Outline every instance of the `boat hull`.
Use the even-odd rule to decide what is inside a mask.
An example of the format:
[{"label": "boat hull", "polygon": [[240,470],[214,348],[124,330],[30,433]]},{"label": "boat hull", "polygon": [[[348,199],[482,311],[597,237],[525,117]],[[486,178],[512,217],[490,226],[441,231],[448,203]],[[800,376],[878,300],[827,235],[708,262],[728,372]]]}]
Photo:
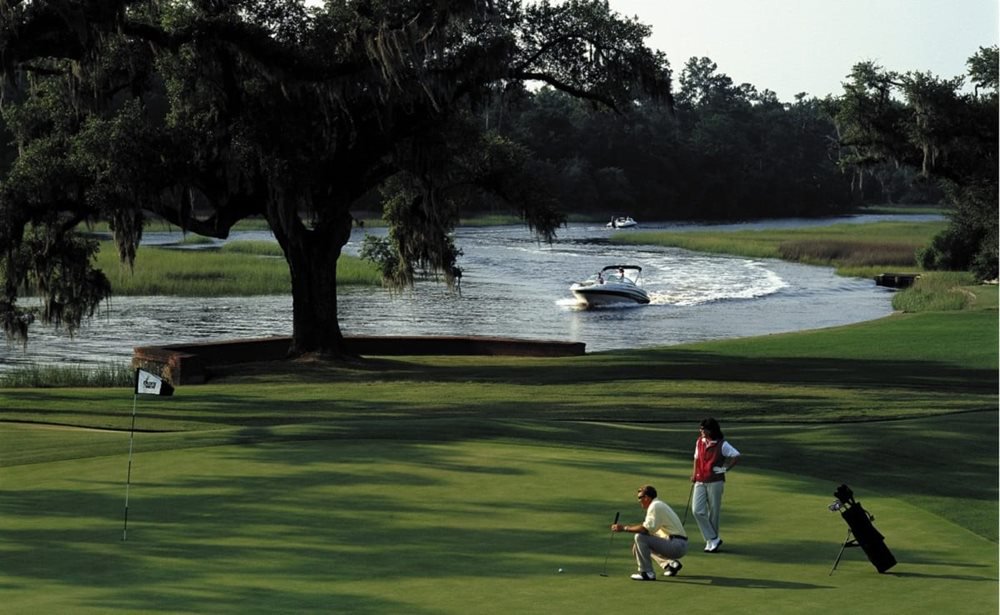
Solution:
[{"label": "boat hull", "polygon": [[640,288],[621,288],[610,285],[603,285],[581,286],[574,285],[570,290],[578,301],[592,307],[596,307],[620,304],[648,304],[650,301],[647,293]]}]

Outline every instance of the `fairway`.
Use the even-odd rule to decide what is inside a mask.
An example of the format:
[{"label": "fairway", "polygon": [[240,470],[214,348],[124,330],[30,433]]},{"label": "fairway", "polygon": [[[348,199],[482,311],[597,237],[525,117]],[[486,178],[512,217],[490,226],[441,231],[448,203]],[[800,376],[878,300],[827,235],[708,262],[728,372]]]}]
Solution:
[{"label": "fairway", "polygon": [[[598,614],[632,612],[641,603],[693,613],[807,613],[831,609],[852,613],[995,613],[998,609],[998,453],[996,288],[974,310],[904,314],[847,327],[674,347],[554,358],[498,357],[393,357],[354,362],[286,361],[219,370],[209,384],[179,388],[173,397],[139,396],[130,487],[127,541],[123,539],[132,391],[126,388],[7,388],[0,396],[0,595],[5,613],[203,613]],[[720,553],[704,554],[693,517],[685,525],[692,544],[680,576],[635,584],[628,535],[611,535],[609,526],[617,511],[628,524],[642,520],[634,491],[650,482],[682,516],[690,486],[691,458],[700,419],[716,416],[743,457],[727,481]],[[899,564],[880,575],[858,548],[847,549],[835,574],[829,574],[848,532],[843,518],[827,509],[839,484],[848,483],[883,535]]]},{"label": "fairway", "polygon": [[[804,431],[797,426],[735,425],[725,431],[746,455],[727,483],[722,553],[703,554],[693,518],[686,525],[693,542],[681,576],[638,585],[627,578],[634,568],[627,535],[609,536],[608,527],[617,510],[630,523],[641,519],[633,491],[643,482],[657,485],[663,499],[682,512],[689,487],[691,426],[497,422],[494,433],[467,438],[392,440],[311,427],[221,430],[206,434],[136,434],[127,541],[122,540],[128,433],[7,427],[6,434],[122,453],[4,468],[0,591],[6,613],[217,612],[469,613],[625,613],[640,600],[699,614],[710,599],[714,610],[745,613],[799,613],[830,609],[871,613],[927,612],[984,613],[997,611],[997,544],[924,509],[918,497],[888,497],[875,488],[894,469],[854,467],[844,458],[826,480],[763,469],[754,459],[773,455]],[[840,516],[827,510],[838,482],[850,483],[900,563],[887,574],[878,574],[859,549],[848,549],[834,575],[829,573],[848,529]],[[850,426],[859,433],[874,429],[885,439],[947,429],[955,415]],[[996,431],[995,411],[962,415],[965,423]],[[821,443],[826,428],[812,425],[806,439]],[[610,539],[609,578],[599,576]],[[616,450],[598,445],[601,440],[632,443]],[[642,442],[657,443],[648,450],[637,450]],[[433,433],[430,419],[420,433]]]}]

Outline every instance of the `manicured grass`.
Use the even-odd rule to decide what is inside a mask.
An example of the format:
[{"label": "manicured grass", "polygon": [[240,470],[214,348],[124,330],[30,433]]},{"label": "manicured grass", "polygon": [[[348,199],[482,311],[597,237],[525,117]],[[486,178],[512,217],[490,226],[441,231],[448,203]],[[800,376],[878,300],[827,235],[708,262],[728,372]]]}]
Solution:
[{"label": "manicured grass", "polygon": [[[659,607],[687,612],[802,613],[823,609],[870,613],[989,613],[998,611],[998,327],[996,287],[969,287],[960,311],[945,311],[933,300],[882,320],[823,330],[568,358],[458,357],[374,358],[342,365],[306,360],[217,368],[209,385],[180,387],[173,398],[133,397],[131,388],[5,389],[0,396],[0,584],[5,612],[132,613],[136,612],[555,613],[614,613]],[[726,485],[722,553],[704,554],[692,518],[685,525],[693,543],[680,577],[635,584],[628,536],[610,536],[607,528],[617,510],[629,523],[640,520],[635,488],[649,482],[683,515],[697,421],[712,414],[744,456]],[[900,563],[887,574],[878,575],[859,549],[848,549],[835,574],[830,573],[848,526],[827,507],[840,483],[851,485]],[[137,410],[127,541],[121,541],[132,404]],[[944,296],[965,281],[927,276],[929,297]]]},{"label": "manicured grass", "polygon": [[[385,440],[349,423],[337,439],[313,439],[319,431],[227,430],[228,444],[200,447],[170,435],[138,434],[130,489],[128,541],[122,542],[125,454],[4,468],[7,504],[0,515],[6,612],[238,612],[467,613],[471,603],[483,613],[617,613],[640,592],[668,593],[672,607],[697,612],[710,590],[714,607],[745,613],[802,613],[832,599],[863,605],[866,613],[930,612],[979,613],[997,610],[996,544],[928,512],[925,494],[892,495],[879,487],[901,472],[895,454],[866,469],[850,458],[855,446],[927,435],[913,445],[962,435],[952,416],[901,423],[878,423],[826,431],[787,426],[733,425],[727,431],[747,456],[727,484],[724,552],[711,555],[700,552],[695,523],[687,523],[693,546],[680,577],[638,587],[625,576],[633,570],[627,536],[610,537],[607,527],[616,510],[630,523],[640,519],[633,492],[640,483],[653,482],[680,512],[687,494],[692,426],[529,424],[460,435],[428,426]],[[829,573],[847,530],[841,518],[825,509],[837,484],[846,480],[869,511],[900,563],[887,575],[878,575],[858,549],[849,549],[833,577]],[[126,434],[57,434],[62,441],[101,440],[124,451]],[[995,414],[966,415],[963,426],[996,429]],[[785,456],[785,471],[766,469],[757,460]],[[802,462],[813,455],[831,461],[817,478],[806,474],[822,464]],[[609,578],[600,577],[610,541]],[[157,440],[171,438],[174,444],[162,451]]]},{"label": "manicured grass", "polygon": [[[102,242],[97,264],[111,280],[114,295],[122,296],[142,296],[161,295],[184,296],[245,296],[287,294],[291,292],[290,276],[287,263],[282,257],[277,245],[264,242],[233,241],[221,250],[203,249],[194,250],[153,247],[140,247],[132,271],[119,263],[114,246],[109,242]],[[338,261],[338,285],[378,285],[381,281],[373,263],[343,254]]]},{"label": "manicured grass", "polygon": [[[128,541],[121,541],[131,389],[6,389],[0,399],[0,458],[5,504],[0,510],[0,576],[7,612],[235,612],[468,613],[595,613],[620,612],[640,599],[668,600],[672,608],[698,613],[710,591],[713,610],[747,613],[803,613],[831,604],[862,605],[865,613],[933,612],[994,613],[998,606],[997,525],[997,316],[995,307],[981,305],[958,312],[927,312],[819,331],[559,359],[439,357],[372,359],[344,366],[308,361],[230,368],[206,385],[179,388],[173,398],[139,397],[130,493]],[[668,502],[683,511],[697,420],[714,414],[745,456],[727,484],[722,554],[703,554],[692,519],[687,524],[693,547],[680,577],[639,586],[626,578],[633,568],[626,536],[613,537],[608,578],[601,578],[612,516],[638,521],[634,489],[646,481],[658,486]],[[870,512],[900,564],[880,576],[857,549],[848,549],[835,575],[828,574],[848,528],[827,506],[837,485],[847,482]]]}]

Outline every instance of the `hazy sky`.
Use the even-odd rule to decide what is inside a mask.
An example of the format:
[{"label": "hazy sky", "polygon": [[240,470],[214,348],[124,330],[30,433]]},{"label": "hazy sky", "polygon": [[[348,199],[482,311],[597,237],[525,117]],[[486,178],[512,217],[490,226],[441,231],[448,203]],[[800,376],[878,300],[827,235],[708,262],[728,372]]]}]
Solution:
[{"label": "hazy sky", "polygon": [[806,92],[810,98],[842,93],[841,83],[856,62],[871,60],[892,71],[927,70],[943,79],[966,74],[966,60],[981,47],[997,44],[1000,25],[997,0],[610,0],[611,10],[653,26],[653,34],[646,44],[667,54],[676,80],[690,56],[707,56],[735,82],[773,90],[781,101],[790,102],[798,92]]}]

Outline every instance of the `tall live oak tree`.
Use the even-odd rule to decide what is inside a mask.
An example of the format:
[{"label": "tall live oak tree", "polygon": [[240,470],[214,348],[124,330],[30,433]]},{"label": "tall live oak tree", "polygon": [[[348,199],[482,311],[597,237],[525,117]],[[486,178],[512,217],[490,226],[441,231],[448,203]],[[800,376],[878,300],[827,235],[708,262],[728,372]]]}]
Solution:
[{"label": "tall live oak tree", "polygon": [[868,61],[855,65],[841,97],[827,103],[838,130],[842,165],[859,173],[887,162],[916,168],[923,177],[940,183],[952,207],[949,225],[920,256],[921,264],[928,269],[970,270],[982,280],[996,279],[998,270],[998,144],[1000,136],[997,77],[998,47],[982,48],[967,61],[968,75],[974,87],[972,92],[963,92],[964,77],[945,79],[923,72],[896,73]]},{"label": "tall live oak tree", "polygon": [[600,106],[623,111],[645,100],[670,101],[670,72],[665,58],[643,46],[650,28],[612,12],[603,0],[528,4],[513,0],[329,0],[314,8],[293,0],[0,0],[0,57],[3,127],[14,147],[0,150],[0,319],[8,336],[25,341],[34,312],[17,301],[27,287],[42,298],[41,318],[74,331],[111,292],[106,276],[92,267],[96,244],[77,230],[93,220],[108,219],[121,259],[131,266],[148,212],[199,235],[224,238],[236,222],[253,215],[265,218],[284,252],[291,273],[293,302],[293,354],[342,355],[346,349],[338,321],[336,263],[351,233],[352,207],[382,190],[397,260],[396,282],[408,282],[416,265],[451,273],[455,252],[447,234],[457,221],[459,206],[475,191],[485,190],[508,200],[535,232],[550,238],[562,220],[520,147],[475,119],[478,111],[537,82]]}]

